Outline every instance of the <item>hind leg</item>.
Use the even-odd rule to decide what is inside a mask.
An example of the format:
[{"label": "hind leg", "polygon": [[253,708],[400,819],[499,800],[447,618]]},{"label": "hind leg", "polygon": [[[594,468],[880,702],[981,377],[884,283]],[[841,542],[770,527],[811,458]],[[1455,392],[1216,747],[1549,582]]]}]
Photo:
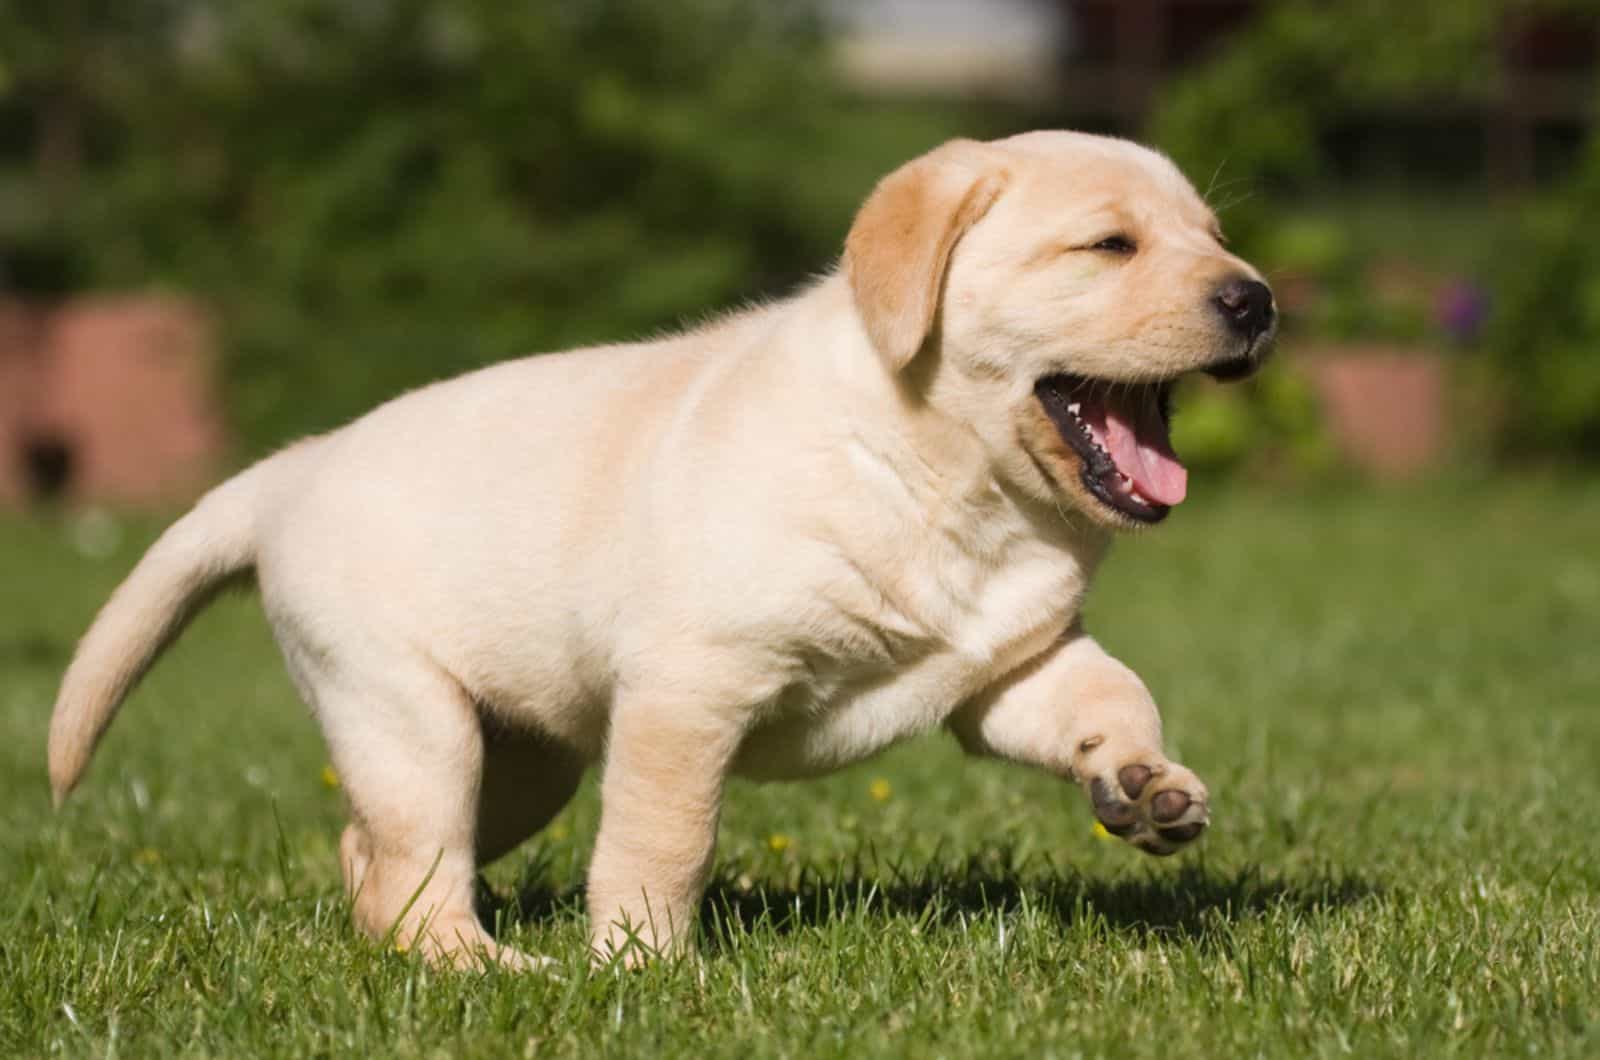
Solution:
[{"label": "hind leg", "polygon": [[498,945],[479,923],[473,906],[477,812],[484,753],[483,738],[475,706],[456,683],[426,660],[408,651],[381,652],[369,641],[359,655],[330,651],[306,652],[286,643],[285,654],[320,721],[354,818],[341,840],[341,857],[358,927],[370,936],[421,950],[431,962],[467,966],[490,961],[520,967],[533,963],[525,954]]}]

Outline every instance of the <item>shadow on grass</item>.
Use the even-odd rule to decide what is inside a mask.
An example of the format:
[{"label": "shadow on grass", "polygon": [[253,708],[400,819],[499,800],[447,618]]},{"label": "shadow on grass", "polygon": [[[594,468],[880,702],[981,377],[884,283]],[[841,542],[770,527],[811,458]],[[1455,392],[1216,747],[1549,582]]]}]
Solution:
[{"label": "shadow on grass", "polygon": [[[1254,919],[1278,910],[1315,917],[1379,896],[1383,890],[1360,876],[1317,870],[1304,874],[1270,879],[1253,867],[1222,874],[1191,864],[1174,873],[1133,879],[1104,880],[1077,872],[1016,863],[1003,857],[973,858],[962,864],[925,866],[912,871],[865,856],[825,874],[802,869],[795,884],[779,886],[723,877],[714,879],[701,906],[700,920],[709,949],[721,948],[730,936],[769,931],[782,935],[842,922],[883,921],[908,918],[921,925],[948,925],[976,916],[1030,909],[1044,909],[1065,924],[1099,920],[1111,931],[1149,937],[1202,941],[1214,936],[1219,925]],[[537,883],[541,875],[536,864],[524,876],[524,883],[510,899],[489,895],[480,906],[491,923],[537,923],[583,911],[582,889],[552,890]]]}]

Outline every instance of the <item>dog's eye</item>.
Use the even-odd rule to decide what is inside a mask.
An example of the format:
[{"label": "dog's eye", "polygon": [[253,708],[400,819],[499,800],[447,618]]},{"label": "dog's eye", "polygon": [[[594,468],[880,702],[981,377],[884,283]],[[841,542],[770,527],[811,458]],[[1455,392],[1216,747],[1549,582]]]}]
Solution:
[{"label": "dog's eye", "polygon": [[1137,248],[1133,240],[1121,234],[1116,234],[1100,240],[1091,246],[1092,250],[1125,255],[1134,253]]}]

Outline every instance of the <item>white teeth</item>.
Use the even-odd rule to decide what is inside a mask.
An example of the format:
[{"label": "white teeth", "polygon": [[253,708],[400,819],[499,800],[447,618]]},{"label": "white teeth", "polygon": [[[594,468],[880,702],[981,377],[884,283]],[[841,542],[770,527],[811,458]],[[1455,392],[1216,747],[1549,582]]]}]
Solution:
[{"label": "white teeth", "polygon": [[[1094,450],[1110,460],[1110,455],[1106,448],[1101,444],[1082,416],[1082,401],[1074,401],[1067,404],[1067,410],[1083,437]],[[1129,481],[1126,476],[1122,476],[1124,484]]]},{"label": "white teeth", "polygon": [[1129,476],[1119,470],[1117,474],[1118,486],[1123,493],[1135,502],[1148,506],[1153,506],[1152,502],[1137,489]]}]

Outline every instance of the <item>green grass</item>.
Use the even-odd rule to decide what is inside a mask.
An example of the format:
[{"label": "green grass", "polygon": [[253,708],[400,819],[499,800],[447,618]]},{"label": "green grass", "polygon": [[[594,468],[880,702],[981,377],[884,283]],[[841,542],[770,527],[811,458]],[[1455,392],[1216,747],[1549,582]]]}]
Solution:
[{"label": "green grass", "polygon": [[1159,862],[1093,837],[1083,800],[1062,784],[1015,767],[964,760],[947,739],[928,739],[818,783],[733,789],[699,958],[630,974],[587,970],[580,887],[599,808],[592,787],[542,836],[486,874],[503,933],[557,960],[557,975],[442,974],[358,939],[347,924],[335,854],[340,796],[323,783],[320,740],[291,693],[253,600],[227,599],[204,618],[129,705],[76,798],[59,816],[48,811],[42,744],[54,684],[78,632],[154,530],[135,526],[105,559],[81,555],[67,529],[40,522],[0,523],[0,865],[0,1052],[8,1055],[1031,1056],[1600,1055],[1600,847],[1592,814],[1600,804],[1600,546],[1600,481],[1564,480],[1293,497],[1207,490],[1158,533],[1120,546],[1090,602],[1089,627],[1145,677],[1164,706],[1173,748],[1211,783],[1215,828],[1194,854]]}]

